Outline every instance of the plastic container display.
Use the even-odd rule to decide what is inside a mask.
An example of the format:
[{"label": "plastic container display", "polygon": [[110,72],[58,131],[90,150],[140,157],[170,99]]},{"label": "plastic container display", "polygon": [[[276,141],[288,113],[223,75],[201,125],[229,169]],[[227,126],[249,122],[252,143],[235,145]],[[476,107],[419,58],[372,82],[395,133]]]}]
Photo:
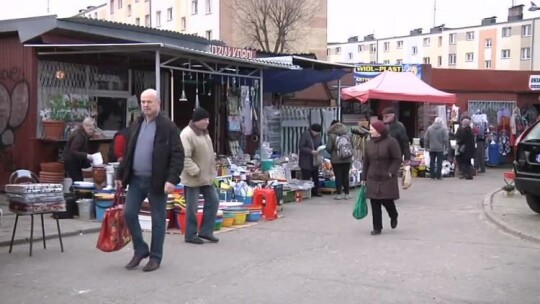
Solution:
[{"label": "plastic container display", "polygon": [[112,206],[114,202],[113,200],[96,200],[94,201],[95,205],[95,209],[96,219],[99,223],[100,222],[103,220],[106,210]]},{"label": "plastic container display", "polygon": [[79,213],[79,219],[87,221],[90,221],[92,217],[92,206],[93,200],[91,199],[81,199],[76,201]]}]

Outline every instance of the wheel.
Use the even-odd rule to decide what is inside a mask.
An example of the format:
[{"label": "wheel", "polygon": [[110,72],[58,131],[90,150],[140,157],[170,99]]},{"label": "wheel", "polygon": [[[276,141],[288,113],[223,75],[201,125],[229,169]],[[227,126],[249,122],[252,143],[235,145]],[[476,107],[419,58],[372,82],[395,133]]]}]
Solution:
[{"label": "wheel", "polygon": [[527,194],[526,197],[527,204],[529,205],[530,209],[531,209],[535,212],[540,214],[540,196],[532,196],[534,195]]}]

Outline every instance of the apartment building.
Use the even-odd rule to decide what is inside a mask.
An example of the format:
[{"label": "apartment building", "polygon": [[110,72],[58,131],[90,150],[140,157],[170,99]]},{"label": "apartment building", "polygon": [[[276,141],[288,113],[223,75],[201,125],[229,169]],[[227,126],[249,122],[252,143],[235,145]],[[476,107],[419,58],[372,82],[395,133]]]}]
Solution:
[{"label": "apartment building", "polygon": [[[175,31],[188,34],[194,34],[212,40],[220,40],[231,46],[260,48],[255,42],[245,37],[245,29],[234,21],[235,0],[110,0],[102,5],[95,7],[89,7],[80,11],[79,16],[108,20],[123,23],[133,24]],[[319,59],[326,59],[327,39],[327,0],[316,0],[318,5],[317,13],[303,29],[303,38],[291,44],[287,51],[293,53],[315,53]]]},{"label": "apartment building", "polygon": [[514,6],[509,9],[508,20],[500,23],[496,23],[496,17],[484,18],[479,25],[460,28],[448,28],[443,25],[431,28],[429,33],[423,33],[423,29],[413,29],[408,36],[377,39],[372,35],[365,36],[363,40],[359,42],[358,37],[352,37],[345,43],[332,43],[328,44],[327,52],[329,61],[346,63],[411,64],[430,64],[436,68],[464,69],[523,70],[540,70],[540,18],[523,20],[523,6]]}]

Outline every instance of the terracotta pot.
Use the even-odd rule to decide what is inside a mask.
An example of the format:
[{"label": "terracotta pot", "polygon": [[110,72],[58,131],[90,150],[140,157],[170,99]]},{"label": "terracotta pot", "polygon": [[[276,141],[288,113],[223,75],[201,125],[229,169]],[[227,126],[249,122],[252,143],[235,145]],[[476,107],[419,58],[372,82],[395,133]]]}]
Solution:
[{"label": "terracotta pot", "polygon": [[94,181],[97,185],[101,185],[106,179],[106,169],[101,167],[95,167],[93,171],[93,177]]},{"label": "terracotta pot", "polygon": [[47,139],[59,140],[64,138],[65,125],[65,121],[48,120],[44,120],[43,122],[42,120],[43,128],[43,136],[46,140]]},{"label": "terracotta pot", "polygon": [[64,167],[63,163],[57,162],[43,162],[45,163],[40,163],[40,165],[41,171],[48,172],[64,172]]},{"label": "terracotta pot", "polygon": [[83,176],[83,178],[93,178],[93,171],[91,170],[82,170]]}]

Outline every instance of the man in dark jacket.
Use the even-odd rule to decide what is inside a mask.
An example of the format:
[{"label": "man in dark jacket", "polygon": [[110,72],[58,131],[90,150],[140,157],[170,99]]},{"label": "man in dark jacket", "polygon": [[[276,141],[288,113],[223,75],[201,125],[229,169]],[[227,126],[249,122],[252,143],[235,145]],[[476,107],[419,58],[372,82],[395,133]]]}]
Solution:
[{"label": "man in dark jacket", "polygon": [[89,138],[94,134],[95,130],[94,126],[95,122],[92,118],[85,118],[80,126],[70,135],[63,152],[64,164],[65,170],[73,182],[78,181],[83,181],[83,176],[82,169],[91,167],[92,156],[88,152],[88,148]]},{"label": "man in dark jacket", "polygon": [[387,126],[389,131],[389,135],[397,140],[401,150],[401,152],[406,163],[410,161],[410,146],[409,140],[405,126],[401,122],[397,121],[396,116],[396,112],[395,108],[391,107],[386,107],[382,113],[384,122]]},{"label": "man in dark jacket", "polygon": [[[183,169],[184,154],[177,127],[171,120],[160,114],[160,100],[157,92],[152,89],[147,89],[141,95],[141,106],[142,114],[130,128],[130,135],[125,157],[119,166],[116,184],[117,188],[129,185],[124,213],[126,223],[132,236],[134,251],[134,258],[126,265],[126,269],[135,269],[145,257],[151,257],[148,263],[142,271],[152,271],[159,268],[162,258],[166,226],[166,207],[167,197],[174,189],[176,184],[180,183],[180,175]],[[147,197],[150,203],[152,222],[152,238],[150,250],[144,240],[138,218],[142,203]]]},{"label": "man in dark jacket", "polygon": [[318,124],[314,124],[301,136],[299,143],[299,165],[301,169],[303,180],[312,180],[314,183],[314,188],[312,188],[312,195],[317,197],[321,196],[318,191],[319,175],[319,164],[316,163],[318,153],[317,148],[322,145],[321,136],[322,127]]},{"label": "man in dark jacket", "polygon": [[469,118],[465,118],[461,121],[461,125],[456,134],[456,138],[458,147],[458,151],[457,160],[460,164],[459,168],[462,170],[461,174],[462,174],[461,178],[464,178],[468,180],[472,180],[473,176],[471,160],[475,155],[475,144],[474,135],[471,126],[471,121]]}]

